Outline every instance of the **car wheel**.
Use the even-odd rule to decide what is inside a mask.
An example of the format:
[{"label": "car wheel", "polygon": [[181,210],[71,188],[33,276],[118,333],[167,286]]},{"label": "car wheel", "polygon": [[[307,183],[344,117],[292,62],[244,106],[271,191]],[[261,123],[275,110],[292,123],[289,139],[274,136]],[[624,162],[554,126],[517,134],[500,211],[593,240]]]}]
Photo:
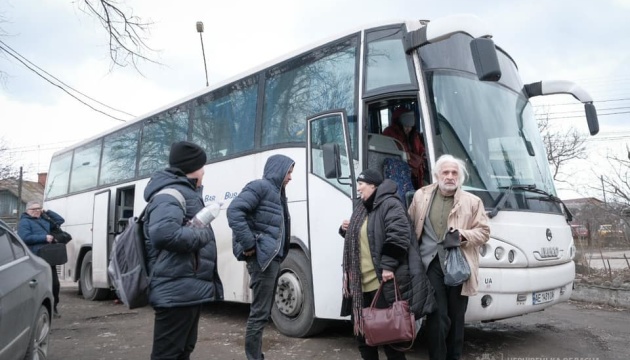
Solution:
[{"label": "car wheel", "polygon": [[281,265],[280,275],[277,281],[276,287],[275,300],[271,315],[273,321],[279,331],[285,335],[295,337],[305,337],[313,335],[323,330],[325,324],[322,320],[314,318],[314,300],[312,290],[312,277],[308,259],[302,251],[298,249],[291,249],[287,257]]},{"label": "car wheel", "polygon": [[37,315],[35,324],[32,330],[28,348],[24,360],[43,360],[47,359],[48,351],[48,343],[50,331],[50,314],[48,309],[43,305],[41,305]]},{"label": "car wheel", "polygon": [[79,280],[80,284],[79,284],[83,297],[88,300],[93,301],[99,300],[103,300],[107,299],[110,295],[109,289],[97,288],[94,287],[92,281],[92,251],[88,251],[85,255],[82,262],[81,267],[80,279]]}]

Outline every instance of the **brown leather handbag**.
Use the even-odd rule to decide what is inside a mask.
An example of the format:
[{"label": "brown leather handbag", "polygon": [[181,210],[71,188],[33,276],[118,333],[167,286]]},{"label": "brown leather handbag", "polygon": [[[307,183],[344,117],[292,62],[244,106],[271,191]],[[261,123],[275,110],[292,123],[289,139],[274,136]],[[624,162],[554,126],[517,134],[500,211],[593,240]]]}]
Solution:
[{"label": "brown leather handbag", "polygon": [[[406,342],[413,342],[416,334],[415,327],[415,316],[410,310],[408,302],[401,297],[400,291],[394,277],[394,284],[396,297],[394,302],[390,307],[382,309],[375,307],[378,299],[381,294],[384,282],[381,283],[377,292],[375,295],[370,307],[362,308],[362,314],[363,328],[366,344],[370,346],[374,346]],[[398,349],[402,351],[406,349]]]}]

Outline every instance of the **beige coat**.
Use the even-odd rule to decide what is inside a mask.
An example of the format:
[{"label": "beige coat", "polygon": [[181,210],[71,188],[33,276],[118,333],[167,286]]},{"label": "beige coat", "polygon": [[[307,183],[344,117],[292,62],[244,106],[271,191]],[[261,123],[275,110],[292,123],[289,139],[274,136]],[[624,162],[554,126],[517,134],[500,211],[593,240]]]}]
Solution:
[{"label": "beige coat", "polygon": [[[458,188],[454,196],[454,203],[453,208],[448,216],[447,228],[452,227],[459,230],[460,234],[468,241],[462,243],[461,249],[471,269],[471,276],[463,285],[461,294],[465,296],[473,296],[477,294],[478,286],[479,252],[479,248],[489,240],[490,231],[484,206],[480,198]],[[437,187],[437,183],[420,188],[415,194],[409,209],[409,214],[414,224],[417,239],[420,241],[425,220],[428,215],[429,208],[432,196]]]}]

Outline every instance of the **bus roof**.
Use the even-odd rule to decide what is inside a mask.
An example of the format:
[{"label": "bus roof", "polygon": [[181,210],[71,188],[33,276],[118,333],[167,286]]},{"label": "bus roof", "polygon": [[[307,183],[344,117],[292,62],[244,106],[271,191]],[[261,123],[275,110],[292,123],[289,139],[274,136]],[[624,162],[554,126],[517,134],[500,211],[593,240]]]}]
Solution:
[{"label": "bus roof", "polygon": [[[101,132],[65,148],[57,151],[53,153],[53,157],[62,154],[89,143],[94,140],[121,129],[132,125],[145,119],[175,106],[186,102],[207,93],[211,92],[229,84],[257,73],[265,69],[290,59],[308,51],[317,48],[335,40],[343,38],[362,31],[381,27],[405,24],[410,31],[417,29],[429,23],[429,20],[410,20],[401,19],[393,20],[374,22],[339,33],[319,40],[275,58],[242,72],[206,87],[165,105],[136,117],[131,120]],[[497,46],[498,49],[505,53],[505,52]]]}]

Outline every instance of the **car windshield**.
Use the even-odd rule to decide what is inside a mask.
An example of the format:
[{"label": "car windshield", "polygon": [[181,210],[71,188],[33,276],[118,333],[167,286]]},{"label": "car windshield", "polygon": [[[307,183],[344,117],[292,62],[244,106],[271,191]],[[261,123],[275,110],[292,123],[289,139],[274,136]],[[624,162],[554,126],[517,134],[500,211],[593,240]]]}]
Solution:
[{"label": "car windshield", "polygon": [[502,209],[538,211],[560,213],[562,208],[551,198],[517,188],[529,186],[552,195],[556,194],[545,151],[535,119],[532,107],[523,94],[502,84],[491,82],[483,82],[466,73],[451,71],[435,71],[428,75],[435,131],[435,151],[438,156],[442,154],[451,154],[466,161],[470,176],[464,185],[465,189],[478,195],[484,202],[486,208],[494,207],[503,193],[512,187]]}]

